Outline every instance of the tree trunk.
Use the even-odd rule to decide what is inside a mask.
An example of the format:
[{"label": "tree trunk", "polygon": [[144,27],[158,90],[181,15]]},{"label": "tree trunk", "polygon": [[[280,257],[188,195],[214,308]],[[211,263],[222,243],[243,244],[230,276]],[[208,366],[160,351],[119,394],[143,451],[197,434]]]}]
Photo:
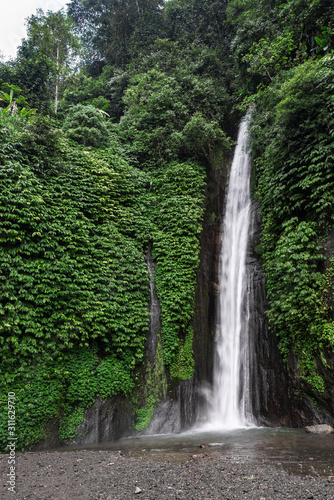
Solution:
[{"label": "tree trunk", "polygon": [[55,96],[55,114],[57,114],[58,103],[59,85],[59,45],[57,45],[57,49],[56,70],[56,77]]}]

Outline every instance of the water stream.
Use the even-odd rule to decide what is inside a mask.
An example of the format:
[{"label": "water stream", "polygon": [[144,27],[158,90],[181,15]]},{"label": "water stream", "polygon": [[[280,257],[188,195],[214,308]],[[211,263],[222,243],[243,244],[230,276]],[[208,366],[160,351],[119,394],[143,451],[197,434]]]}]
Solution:
[{"label": "water stream", "polygon": [[219,275],[220,297],[214,365],[214,382],[210,400],[208,416],[208,427],[214,429],[228,429],[244,427],[253,423],[250,410],[249,365],[247,306],[245,299],[245,294],[247,286],[246,256],[250,226],[250,209],[251,205],[250,190],[251,161],[247,146],[247,132],[248,122],[247,117],[240,125],[237,144],[235,151],[230,173],[223,227]]},{"label": "water stream", "polygon": [[188,461],[195,457],[199,459],[209,457],[216,459],[222,458],[237,463],[247,464],[247,462],[267,463],[284,470],[291,474],[334,477],[334,435],[323,435],[307,434],[304,429],[277,429],[254,427],[255,428],[199,432],[195,430],[179,434],[134,437],[114,442],[110,442],[62,447],[57,451],[86,450],[103,450],[120,451],[127,456],[157,461],[165,461],[180,463]]}]

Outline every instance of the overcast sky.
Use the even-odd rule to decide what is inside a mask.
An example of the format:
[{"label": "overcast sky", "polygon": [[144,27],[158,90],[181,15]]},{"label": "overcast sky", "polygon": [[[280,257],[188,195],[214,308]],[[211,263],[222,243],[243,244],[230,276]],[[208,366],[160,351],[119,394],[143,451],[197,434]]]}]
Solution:
[{"label": "overcast sky", "polygon": [[66,6],[66,5],[71,0],[4,0],[1,5],[0,22],[0,52],[5,56],[5,60],[16,56],[17,47],[21,44],[21,39],[26,37],[25,19],[35,13],[37,8],[42,8],[45,12],[49,10],[57,11]]}]

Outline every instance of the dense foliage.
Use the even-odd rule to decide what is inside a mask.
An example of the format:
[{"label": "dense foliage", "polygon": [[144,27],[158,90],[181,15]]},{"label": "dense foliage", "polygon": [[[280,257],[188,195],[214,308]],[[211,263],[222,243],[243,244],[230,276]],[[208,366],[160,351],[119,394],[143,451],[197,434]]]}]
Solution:
[{"label": "dense foliage", "polygon": [[332,55],[320,59],[308,61],[285,74],[258,98],[258,112],[253,121],[254,144],[260,154],[255,162],[258,185],[257,191],[260,199],[263,221],[262,252],[267,279],[268,296],[271,304],[270,317],[280,340],[280,345],[286,357],[292,349],[298,357],[302,377],[319,390],[324,390],[323,382],[316,371],[315,357],[322,358],[334,348],[333,324],[331,310],[324,305],[325,284],[323,276],[323,251],[329,232],[333,226],[334,202],[334,172],[333,168],[334,148],[332,137],[334,121],[333,93],[334,79],[334,63]]},{"label": "dense foliage", "polygon": [[[104,398],[120,393],[129,394],[135,386],[138,369],[142,362],[148,329],[148,293],[149,271],[144,257],[147,246],[152,244],[157,266],[156,288],[161,301],[163,358],[167,366],[171,366],[174,379],[191,377],[193,367],[191,344],[186,357],[182,355],[186,339],[192,339],[191,331],[204,195],[205,171],[200,165],[174,163],[152,175],[130,165],[121,155],[122,150],[114,130],[100,129],[101,141],[96,141],[97,148],[78,144],[84,138],[96,137],[96,122],[103,125],[103,119],[96,108],[80,105],[71,108],[63,127],[65,132],[77,142],[69,141],[51,120],[31,117],[24,120],[18,115],[2,115],[1,168],[1,238],[0,243],[1,309],[1,353],[2,408],[6,406],[6,394],[10,391],[17,395],[18,436],[21,447],[30,445],[46,436],[46,426],[51,419],[60,419],[59,435],[62,440],[74,437],[78,424],[82,421],[84,409],[93,403],[97,395]],[[67,125],[76,121],[79,131],[75,136]],[[2,424],[2,446],[6,441],[6,420]]]},{"label": "dense foliage", "polygon": [[225,148],[229,148],[230,144],[221,127],[228,118],[231,107],[231,99],[227,92],[223,79],[218,80],[210,74],[210,70],[203,68],[199,74],[199,67],[208,55],[205,51],[191,51],[186,54],[180,49],[178,44],[165,40],[156,43],[155,50],[149,57],[142,59],[139,69],[131,78],[124,95],[125,110],[120,122],[120,132],[126,141],[132,145],[132,151],[141,164],[151,169],[159,167],[170,161],[191,158],[204,165],[216,165],[217,155]]},{"label": "dense foliage", "polygon": [[[108,161],[97,156],[93,150],[81,150],[59,138],[58,153],[53,162],[42,175],[23,151],[26,131],[20,131],[17,137],[11,137],[6,129],[1,130],[7,135],[1,151],[1,294],[2,382],[8,384],[19,396],[18,414],[24,433],[19,435],[22,445],[33,442],[33,435],[25,435],[37,426],[36,435],[41,438],[41,426],[47,418],[58,416],[70,417],[69,405],[86,405],[93,402],[96,393],[105,396],[121,391],[128,392],[133,386],[132,376],[134,367],[142,358],[147,329],[148,273],[140,243],[122,232],[123,205],[139,181],[137,177],[131,178],[131,169],[113,149],[108,149]],[[48,393],[48,382],[51,378],[56,387],[50,405],[40,404],[29,399],[37,392]],[[30,404],[36,407],[35,412],[29,412]]]}]

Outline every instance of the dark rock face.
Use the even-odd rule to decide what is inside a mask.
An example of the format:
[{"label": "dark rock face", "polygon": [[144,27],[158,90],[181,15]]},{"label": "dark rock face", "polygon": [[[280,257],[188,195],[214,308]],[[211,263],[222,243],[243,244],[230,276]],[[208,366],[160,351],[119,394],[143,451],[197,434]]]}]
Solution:
[{"label": "dark rock face", "polygon": [[179,433],[181,428],[180,411],[180,398],[175,399],[168,398],[164,399],[155,410],[150,424],[148,429],[140,432],[141,435],[168,434]]},{"label": "dark rock face", "polygon": [[248,279],[247,294],[249,317],[250,353],[250,388],[252,396],[251,405],[251,411],[258,423],[273,426],[290,424],[290,419],[288,413],[288,380],[283,368],[280,354],[278,350],[275,336],[269,334],[266,313],[267,308],[265,282],[260,256],[254,251],[260,240],[260,226],[259,207],[253,202],[251,217],[251,232],[247,257],[247,273]]},{"label": "dark rock face", "polygon": [[201,393],[201,387],[212,384],[213,374],[214,337],[216,329],[219,286],[217,285],[218,276],[220,245],[220,236],[229,162],[228,158],[222,165],[220,170],[211,169],[208,173],[206,196],[206,209],[203,232],[201,242],[200,265],[197,276],[197,289],[195,301],[194,332],[194,353],[195,369],[193,377],[189,381],[182,382],[178,390],[178,398],[180,398],[181,422],[181,430],[190,427],[205,416],[206,402]]},{"label": "dark rock face", "polygon": [[94,405],[85,412],[84,421],[79,426],[77,432],[77,437],[70,442],[73,444],[91,444],[100,442],[113,441],[130,434],[128,429],[131,429],[131,407],[125,398],[117,397],[109,399],[105,401],[98,397],[95,401]]},{"label": "dark rock face", "polygon": [[126,436],[130,435],[132,415],[132,409],[130,404],[125,398],[119,397],[110,398],[105,401],[98,397],[95,401],[94,405],[85,411],[83,422],[79,426],[77,432],[77,437],[69,442],[65,443],[58,438],[58,421],[54,421],[49,424],[48,429],[49,437],[32,448],[35,451],[59,447],[65,444],[90,444],[108,441],[114,441]]}]

